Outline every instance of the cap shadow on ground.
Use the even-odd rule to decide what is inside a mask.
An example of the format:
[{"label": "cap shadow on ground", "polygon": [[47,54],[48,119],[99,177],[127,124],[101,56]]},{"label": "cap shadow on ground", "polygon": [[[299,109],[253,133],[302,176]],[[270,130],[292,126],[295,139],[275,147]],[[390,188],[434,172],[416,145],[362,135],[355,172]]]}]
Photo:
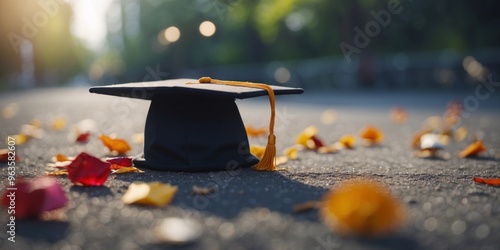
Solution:
[{"label": "cap shadow on ground", "polygon": [[[147,170],[144,177],[140,181],[160,181],[179,187],[171,206],[179,206],[185,209],[193,209],[205,213],[228,219],[236,218],[243,210],[255,208],[267,208],[270,210],[285,214],[290,214],[302,219],[317,221],[317,213],[313,211],[299,214],[293,212],[293,206],[310,200],[319,200],[326,191],[326,189],[305,184],[301,182],[293,180],[283,175],[279,172],[270,172],[256,171],[249,169],[240,169],[233,171],[226,171],[202,173],[188,173],[166,172]],[[205,196],[195,195],[191,192],[193,186],[213,188],[214,192]],[[132,182],[138,180],[132,176],[117,176],[117,179]]]}]

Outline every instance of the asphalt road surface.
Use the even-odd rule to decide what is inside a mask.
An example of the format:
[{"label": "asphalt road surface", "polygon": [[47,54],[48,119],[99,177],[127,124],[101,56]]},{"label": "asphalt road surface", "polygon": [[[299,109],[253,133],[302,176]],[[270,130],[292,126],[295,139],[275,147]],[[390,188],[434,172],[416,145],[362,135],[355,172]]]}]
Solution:
[{"label": "asphalt road surface", "polygon": [[[373,124],[384,131],[386,137],[380,147],[368,147],[358,146],[353,150],[347,150],[328,155],[322,155],[311,152],[299,152],[300,159],[287,163],[288,171],[258,172],[247,169],[234,172],[196,173],[180,173],[145,170],[144,174],[131,173],[111,176],[102,187],[73,186],[66,176],[57,178],[70,200],[64,211],[65,217],[54,221],[16,220],[16,243],[7,240],[6,225],[0,232],[0,249],[286,249],[500,249],[500,188],[472,183],[473,176],[500,177],[500,96],[496,93],[483,100],[469,103],[465,110],[469,115],[461,121],[471,134],[481,135],[488,150],[481,158],[461,159],[456,154],[470,142],[470,136],[462,142],[452,143],[444,149],[451,156],[448,160],[415,158],[409,145],[413,133],[420,129],[425,118],[432,115],[442,115],[448,100],[473,100],[474,90],[457,93],[403,92],[368,92],[358,93],[316,92],[308,90],[303,96],[278,97],[276,130],[278,152],[294,143],[295,136],[308,125],[316,125],[323,140],[332,144],[343,134],[357,134],[365,124]],[[43,121],[46,134],[43,139],[33,139],[18,147],[17,152],[22,158],[16,169],[17,177],[32,177],[45,174],[46,165],[57,152],[72,156],[84,151],[99,157],[105,156],[107,151],[96,137],[97,133],[115,134],[132,142],[133,134],[142,133],[149,102],[92,94],[85,89],[49,89],[0,93],[0,107],[4,108],[12,102],[18,105],[17,114],[10,119],[0,118],[0,137],[18,133],[21,126],[34,118]],[[355,177],[367,177],[388,184],[392,192],[408,208],[408,220],[402,228],[382,239],[367,239],[352,237],[342,237],[330,231],[321,221],[316,210],[296,214],[292,210],[293,205],[310,200],[318,200],[331,188],[340,182]],[[132,181],[159,181],[178,186],[178,192],[169,206],[160,208],[123,204],[120,199]],[[199,223],[203,234],[191,244],[178,246],[159,242],[153,229],[164,219],[171,217],[188,218]],[[259,127],[268,124],[269,109],[266,97],[238,102],[244,122]],[[92,135],[88,144],[80,145],[71,140],[72,126],[83,119],[95,119],[99,131]],[[389,118],[389,112],[395,106],[401,106],[408,111],[408,121],[404,124],[395,124]],[[192,185],[216,187],[216,192],[208,196],[193,196],[191,190]],[[48,129],[47,124],[56,117],[63,117],[67,122],[66,128],[59,132]],[[336,109],[336,121],[332,124],[323,124],[320,117],[327,109]],[[2,182],[1,190],[5,189],[7,176],[6,163],[0,166]],[[133,143],[130,155],[140,154],[143,146]],[[6,224],[7,210],[1,208],[1,224]],[[266,139],[251,139],[251,144],[264,144]],[[6,148],[6,142],[2,139],[0,148]]]}]

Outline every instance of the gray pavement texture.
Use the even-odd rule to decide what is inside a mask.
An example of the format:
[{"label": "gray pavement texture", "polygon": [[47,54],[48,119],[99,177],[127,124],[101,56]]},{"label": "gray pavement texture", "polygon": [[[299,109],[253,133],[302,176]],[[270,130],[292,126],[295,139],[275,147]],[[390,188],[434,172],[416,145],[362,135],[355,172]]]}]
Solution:
[{"label": "gray pavement texture", "polygon": [[[376,147],[361,147],[328,155],[321,155],[311,152],[299,152],[300,160],[287,163],[289,171],[269,172],[258,172],[246,169],[232,172],[194,173],[163,172],[148,170],[143,174],[123,174],[112,177],[101,187],[73,186],[66,177],[58,178],[70,200],[65,210],[68,219],[60,221],[40,221],[36,220],[16,221],[16,243],[8,242],[5,227],[0,232],[1,249],[444,249],[500,249],[500,188],[472,183],[473,176],[500,177],[500,162],[497,155],[500,151],[500,97],[497,93],[475,103],[469,103],[466,111],[471,115],[461,121],[471,133],[482,133],[488,152],[482,157],[471,159],[457,158],[457,152],[468,144],[469,140],[451,144],[444,150],[452,155],[449,160],[414,158],[412,150],[409,146],[412,134],[420,128],[425,118],[432,115],[442,115],[447,102],[453,99],[466,100],[468,96],[474,96],[474,91],[457,93],[403,92],[366,92],[358,93],[316,92],[307,90],[303,96],[278,97],[276,134],[278,138],[278,151],[292,145],[298,132],[310,125],[318,126],[320,136],[327,142],[334,143],[342,134],[357,133],[367,123],[380,127],[386,133],[383,145]],[[46,123],[58,115],[64,117],[69,124],[63,132],[48,131],[44,139],[34,139],[18,147],[17,152],[23,159],[17,166],[17,176],[33,177],[44,174],[46,165],[55,154],[77,155],[81,150],[102,158],[107,152],[94,134],[88,144],[78,145],[68,139],[72,125],[83,119],[94,119],[102,133],[113,133],[130,141],[133,134],[142,132],[149,103],[145,101],[90,94],[84,89],[44,89],[20,92],[0,92],[0,108],[14,102],[19,105],[19,113],[11,119],[0,118],[0,137],[18,133],[21,125],[37,117]],[[341,181],[360,176],[374,179],[388,184],[393,194],[401,200],[408,209],[408,221],[402,228],[382,239],[367,239],[339,236],[324,226],[315,210],[298,214],[292,211],[293,205],[310,200],[316,200]],[[123,204],[120,199],[132,181],[160,181],[179,186],[178,192],[169,206],[160,208]],[[159,243],[153,233],[153,228],[165,217],[189,218],[199,222],[203,230],[202,236],[190,245],[178,246]],[[256,126],[267,126],[269,111],[267,100],[264,96],[255,100],[237,101],[244,123]],[[388,117],[390,109],[396,105],[404,107],[409,115],[408,123],[401,125],[392,123]],[[192,196],[191,189],[192,185],[216,187],[216,192],[208,196]],[[331,125],[322,124],[320,118],[324,111],[333,108],[337,113],[337,122]],[[143,147],[133,143],[130,155],[139,154]],[[7,179],[6,164],[0,166],[1,180]],[[266,139],[251,139],[251,144],[264,144]],[[6,210],[1,208],[2,224],[6,223]],[[7,145],[2,138],[0,149]],[[6,182],[2,181],[1,189],[5,189]]]}]

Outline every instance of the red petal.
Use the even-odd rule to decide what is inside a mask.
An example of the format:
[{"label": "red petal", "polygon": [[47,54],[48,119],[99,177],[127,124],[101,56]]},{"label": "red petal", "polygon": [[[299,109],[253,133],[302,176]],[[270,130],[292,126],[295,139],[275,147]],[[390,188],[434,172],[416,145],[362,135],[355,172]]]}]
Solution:
[{"label": "red petal", "polygon": [[[9,190],[6,191],[1,202],[2,205],[8,208],[11,204],[11,197],[15,197],[15,218],[22,219],[38,216],[40,213],[64,207],[67,203],[67,198],[59,183],[52,178],[46,177],[38,177],[30,181],[27,181],[20,178],[14,187],[18,189],[13,191]],[[13,194],[15,196],[7,196]]]},{"label": "red petal", "polygon": [[311,137],[311,140],[313,140],[316,149],[324,146],[324,144],[322,140],[315,135]]},{"label": "red petal", "polygon": [[69,178],[73,183],[77,183],[86,186],[100,186],[104,184],[111,171],[110,167],[111,163],[101,161],[101,160],[85,153],[80,153],[73,161],[72,163],[67,166],[68,174]]},{"label": "red petal", "polygon": [[85,143],[87,143],[89,138],[91,134],[88,132],[86,133],[81,134],[76,138],[76,142]]},{"label": "red petal", "polygon": [[110,158],[106,159],[106,163],[107,162],[111,164],[115,164],[120,166],[121,167],[129,167],[133,166],[132,159],[133,158],[125,157],[118,157],[114,158]]},{"label": "red petal", "polygon": [[473,180],[474,182],[479,183],[495,186],[500,186],[500,178],[488,178],[474,177]]}]

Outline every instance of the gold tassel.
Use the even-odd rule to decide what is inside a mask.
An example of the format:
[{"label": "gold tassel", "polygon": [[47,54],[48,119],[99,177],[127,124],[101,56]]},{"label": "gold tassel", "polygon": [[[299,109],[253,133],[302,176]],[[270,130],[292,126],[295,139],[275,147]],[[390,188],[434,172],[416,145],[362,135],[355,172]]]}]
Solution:
[{"label": "gold tassel", "polygon": [[275,171],[276,169],[276,138],[274,134],[275,112],[275,97],[274,92],[272,88],[266,84],[258,83],[245,82],[235,81],[228,81],[213,79],[209,77],[203,77],[199,79],[199,83],[209,83],[236,86],[255,88],[266,90],[268,94],[271,107],[271,116],[270,120],[268,142],[263,156],[259,163],[251,167],[259,171]]}]

